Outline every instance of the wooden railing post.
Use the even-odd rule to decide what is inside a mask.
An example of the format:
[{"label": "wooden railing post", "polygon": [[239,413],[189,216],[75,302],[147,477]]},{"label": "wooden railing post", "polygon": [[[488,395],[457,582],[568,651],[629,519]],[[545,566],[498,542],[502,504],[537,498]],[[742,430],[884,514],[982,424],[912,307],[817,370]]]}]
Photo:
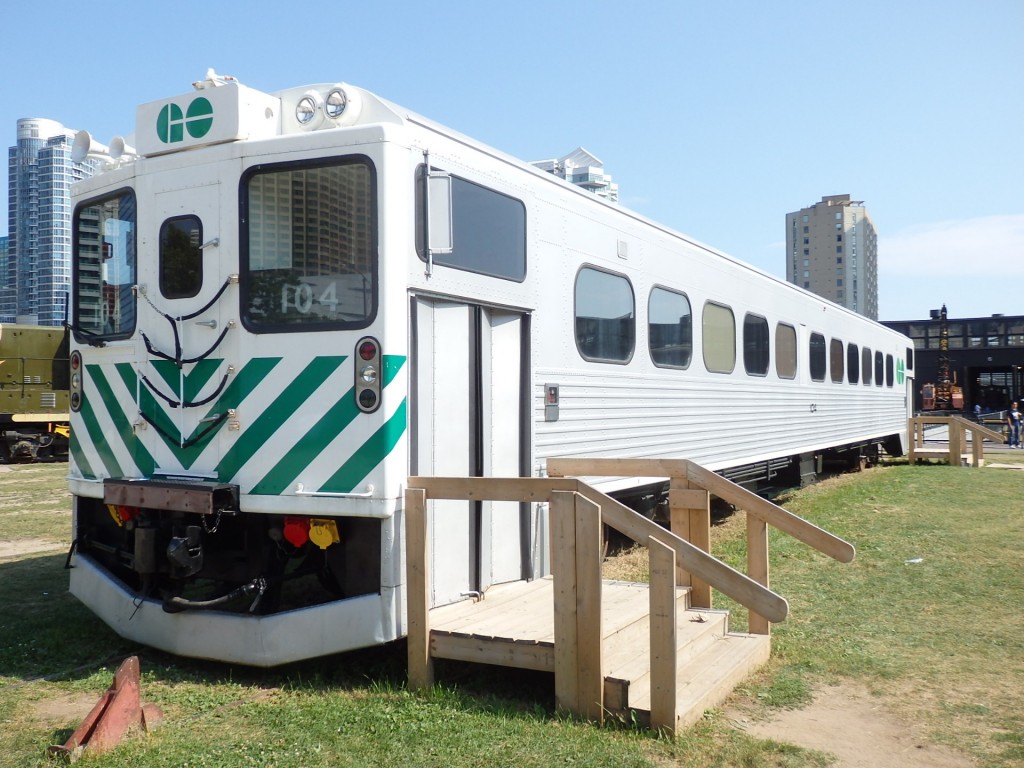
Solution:
[{"label": "wooden railing post", "polygon": [[678,714],[677,675],[677,632],[676,561],[674,549],[652,537],[648,537],[650,575],[650,655],[651,703],[650,716],[652,729],[675,733]]},{"label": "wooden railing post", "polygon": [[408,488],[405,492],[406,564],[407,636],[408,669],[409,687],[413,690],[422,690],[430,688],[435,680],[429,642],[430,632],[429,617],[430,601],[429,544],[426,520],[426,492],[422,489]]},{"label": "wooden railing post", "polygon": [[947,418],[946,420],[949,443],[949,465],[960,467],[962,463],[962,441],[963,433],[961,425],[955,422],[953,419]]},{"label": "wooden railing post", "polygon": [[551,571],[553,580],[554,616],[554,655],[555,699],[556,709],[576,714],[580,711],[577,651],[577,593],[576,574],[575,493],[570,491],[552,491],[550,499],[549,516],[551,559]]},{"label": "wooden railing post", "polygon": [[574,495],[576,539],[577,635],[577,671],[579,712],[580,716],[594,722],[603,723],[604,711],[603,639],[602,612],[602,526],[601,507],[578,493]]},{"label": "wooden railing post", "polygon": [[[748,512],[746,516],[747,522],[747,575],[753,580],[769,589],[769,572],[768,533],[766,521]],[[748,631],[753,634],[770,634],[770,623],[767,618],[758,614],[752,610],[748,610]]]},{"label": "wooden railing post", "polygon": [[[669,489],[670,531],[702,551],[710,554],[710,493],[696,484],[691,484],[687,477],[671,477]],[[684,570],[679,566],[678,583],[691,586],[691,606],[710,609],[712,605],[712,595],[710,585]]]}]

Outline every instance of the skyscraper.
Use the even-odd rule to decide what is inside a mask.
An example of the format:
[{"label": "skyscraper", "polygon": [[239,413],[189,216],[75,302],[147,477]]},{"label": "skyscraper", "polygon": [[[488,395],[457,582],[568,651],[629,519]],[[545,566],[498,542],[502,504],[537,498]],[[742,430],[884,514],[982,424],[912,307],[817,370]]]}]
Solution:
[{"label": "skyscraper", "polygon": [[74,162],[71,157],[74,132],[55,121],[41,118],[22,118],[17,122],[17,144],[9,149],[9,242],[4,267],[0,269],[0,320],[58,326],[64,321],[66,296],[70,286],[71,226],[70,190],[72,182],[91,176],[95,168],[95,161]]},{"label": "skyscraper", "polygon": [[531,162],[534,166],[584,188],[612,202],[618,202],[618,185],[612,181],[611,175],[605,173],[602,161],[581,147],[557,159]]},{"label": "skyscraper", "polygon": [[877,241],[876,230],[862,201],[854,201],[847,195],[824,196],[819,203],[786,215],[786,268],[787,280],[872,319],[878,319]]}]

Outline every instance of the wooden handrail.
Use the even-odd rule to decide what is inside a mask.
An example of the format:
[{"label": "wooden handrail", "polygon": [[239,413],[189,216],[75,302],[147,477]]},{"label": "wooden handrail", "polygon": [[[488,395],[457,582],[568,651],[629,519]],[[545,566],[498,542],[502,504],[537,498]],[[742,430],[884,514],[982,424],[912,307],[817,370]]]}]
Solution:
[{"label": "wooden handrail", "polygon": [[424,490],[428,499],[520,501],[549,501],[551,492],[562,491],[576,492],[601,508],[603,522],[639,543],[645,543],[650,536],[672,548],[680,566],[752,611],[776,623],[783,621],[788,614],[788,603],[784,598],[718,559],[622,504],[575,478],[537,478],[417,477],[409,477],[409,489]]},{"label": "wooden handrail", "polygon": [[851,562],[856,555],[853,545],[689,460],[681,459],[548,459],[548,473],[553,476],[607,476],[684,477],[726,501],[764,520],[781,531],[841,562]]}]

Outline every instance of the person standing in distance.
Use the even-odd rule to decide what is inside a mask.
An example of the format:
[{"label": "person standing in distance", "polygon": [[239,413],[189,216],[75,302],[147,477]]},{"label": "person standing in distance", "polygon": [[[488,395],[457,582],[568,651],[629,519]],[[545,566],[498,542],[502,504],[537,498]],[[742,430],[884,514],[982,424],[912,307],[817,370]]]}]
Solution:
[{"label": "person standing in distance", "polygon": [[1021,421],[1022,415],[1019,409],[1017,401],[1013,401],[1007,413],[1007,421],[1009,429],[1009,433],[1008,440],[1010,448],[1021,448]]}]

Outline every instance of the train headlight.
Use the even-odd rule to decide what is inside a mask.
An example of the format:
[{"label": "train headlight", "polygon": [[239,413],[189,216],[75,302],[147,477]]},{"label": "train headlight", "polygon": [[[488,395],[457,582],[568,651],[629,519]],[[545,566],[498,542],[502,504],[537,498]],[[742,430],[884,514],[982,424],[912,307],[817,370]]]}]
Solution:
[{"label": "train headlight", "polygon": [[356,343],[356,356],[360,362],[355,367],[355,395],[358,409],[365,413],[373,412],[379,407],[381,399],[381,386],[379,373],[381,369],[381,357],[380,346],[377,340],[371,337],[364,337]]},{"label": "train headlight", "polygon": [[333,88],[327,95],[324,102],[324,107],[327,117],[333,120],[340,118],[347,108],[348,102],[348,98],[344,90],[337,88]]},{"label": "train headlight", "polygon": [[295,117],[300,126],[306,129],[314,129],[319,125],[323,118],[323,97],[317,92],[312,90],[305,93],[296,104],[295,111]]}]

